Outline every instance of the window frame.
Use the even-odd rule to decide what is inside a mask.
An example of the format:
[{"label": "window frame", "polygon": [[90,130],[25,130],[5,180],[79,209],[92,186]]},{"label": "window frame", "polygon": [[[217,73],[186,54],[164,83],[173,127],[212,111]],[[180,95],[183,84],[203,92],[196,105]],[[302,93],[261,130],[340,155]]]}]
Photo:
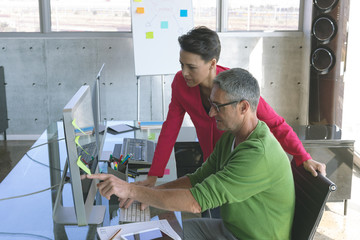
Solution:
[{"label": "window frame", "polygon": [[[217,12],[218,10],[217,19],[217,27],[216,31],[218,32],[229,33],[257,33],[261,35],[263,32],[266,36],[267,34],[265,33],[271,33],[268,31],[228,31],[227,29],[228,21],[227,23],[228,15],[228,0],[217,0]],[[296,30],[278,30],[270,31],[274,33],[281,32],[285,33],[290,32],[303,32],[304,20],[304,1],[306,0],[299,0],[300,2],[299,10],[298,29]]]},{"label": "window frame", "polygon": [[[39,37],[50,38],[65,37],[63,38],[72,37],[132,37],[132,31],[104,32],[92,31],[94,32],[55,32],[51,31],[51,11],[50,0],[38,0],[39,4],[40,32],[0,32],[0,38],[23,37]],[[246,36],[250,37],[267,36],[299,36],[303,34],[304,30],[304,18],[305,14],[304,9],[304,0],[300,0],[299,15],[298,30],[286,30],[264,31],[227,31],[228,0],[216,0],[217,11],[216,18],[216,30],[220,35],[233,36]]]}]

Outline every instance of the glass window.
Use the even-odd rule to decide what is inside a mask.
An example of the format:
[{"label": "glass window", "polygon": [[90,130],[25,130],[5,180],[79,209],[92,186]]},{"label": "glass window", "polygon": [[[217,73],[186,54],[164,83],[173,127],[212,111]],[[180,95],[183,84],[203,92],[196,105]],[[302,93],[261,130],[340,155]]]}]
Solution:
[{"label": "glass window", "polygon": [[0,32],[40,32],[39,11],[39,5],[38,0],[1,0],[0,15]]},{"label": "glass window", "polygon": [[194,0],[192,1],[193,5],[194,25],[195,26],[206,26],[212,30],[216,30],[216,19],[217,11],[216,0]]},{"label": "glass window", "polygon": [[299,26],[299,16],[300,0],[228,0],[228,7],[227,30],[230,31],[258,31],[291,30],[298,30]]},{"label": "glass window", "polygon": [[121,0],[50,0],[51,8],[51,31],[59,32],[64,31],[81,31],[102,32],[131,31],[131,25],[130,2],[129,0],[125,1]]}]

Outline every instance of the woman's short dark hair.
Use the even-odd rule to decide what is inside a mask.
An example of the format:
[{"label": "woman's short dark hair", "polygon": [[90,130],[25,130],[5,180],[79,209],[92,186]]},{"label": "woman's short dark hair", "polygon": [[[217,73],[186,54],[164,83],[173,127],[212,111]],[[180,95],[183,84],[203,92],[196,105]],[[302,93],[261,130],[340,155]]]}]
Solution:
[{"label": "woman's short dark hair", "polygon": [[188,32],[178,38],[179,43],[182,50],[196,54],[201,56],[204,61],[207,62],[214,58],[218,61],[220,56],[221,46],[218,34],[214,31],[204,26],[200,26],[192,29]]}]

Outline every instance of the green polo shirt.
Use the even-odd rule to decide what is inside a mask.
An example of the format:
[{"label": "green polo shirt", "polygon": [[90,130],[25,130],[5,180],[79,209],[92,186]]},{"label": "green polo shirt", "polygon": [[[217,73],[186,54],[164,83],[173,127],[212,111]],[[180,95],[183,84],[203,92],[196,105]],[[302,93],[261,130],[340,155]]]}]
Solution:
[{"label": "green polo shirt", "polygon": [[203,211],[220,206],[222,218],[226,227],[239,239],[290,239],[295,203],[295,194],[293,178],[289,160],[286,154],[265,123],[260,120],[257,126],[248,139],[240,144],[232,151],[234,136],[229,132],[224,133],[217,143],[213,152],[207,160],[195,173],[187,175],[192,183],[191,193],[200,205]]}]

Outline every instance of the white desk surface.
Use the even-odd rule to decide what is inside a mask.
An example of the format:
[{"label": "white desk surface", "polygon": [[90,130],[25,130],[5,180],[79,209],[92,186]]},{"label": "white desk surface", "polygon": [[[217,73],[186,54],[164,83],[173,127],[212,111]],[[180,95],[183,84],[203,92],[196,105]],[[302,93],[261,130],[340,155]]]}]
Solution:
[{"label": "white desk surface", "polygon": [[[46,191],[32,195],[13,199],[0,201],[0,239],[53,239],[56,237],[58,239],[80,239],[96,239],[96,226],[86,226],[84,227],[60,225],[53,222],[52,215],[53,203],[56,197],[56,187],[55,189]],[[46,129],[33,146],[44,145],[30,150],[18,163],[0,184],[0,199],[31,193],[46,189],[59,183],[61,178],[62,172],[66,159],[66,151],[62,123],[63,122],[59,122]],[[123,137],[134,137],[135,133],[137,138],[146,137],[151,133],[155,133],[157,139],[160,130],[147,130],[141,131],[139,130],[135,132],[129,132],[117,135],[107,134],[104,146],[103,151],[112,151],[116,143],[121,143]],[[170,175],[166,175],[161,181],[169,181],[176,178],[176,167],[173,152],[167,167],[170,171]],[[71,188],[70,184],[65,184],[63,191],[63,206],[73,206],[72,199]],[[111,217],[112,213],[108,208],[104,220],[103,226],[116,225],[119,221]],[[52,161],[54,153],[57,153],[57,161]],[[106,199],[102,198],[103,205],[109,204]],[[122,121],[122,123],[134,124],[134,120],[126,122]],[[55,141],[49,145],[45,143],[53,140],[55,136]],[[58,135],[54,135],[54,130],[58,130]],[[111,122],[109,124],[118,124],[121,122]]]}]

